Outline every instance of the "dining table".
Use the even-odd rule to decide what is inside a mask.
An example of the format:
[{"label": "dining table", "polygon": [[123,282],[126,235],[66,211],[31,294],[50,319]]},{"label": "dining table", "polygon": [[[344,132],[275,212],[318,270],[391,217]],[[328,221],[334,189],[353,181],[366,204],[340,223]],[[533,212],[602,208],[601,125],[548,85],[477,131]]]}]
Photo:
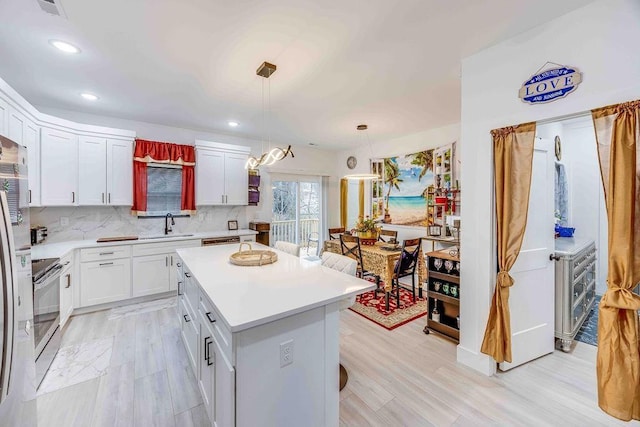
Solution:
[{"label": "dining table", "polygon": [[[381,242],[377,242],[372,245],[361,244],[362,262],[362,266],[363,270],[380,277],[384,285],[386,311],[389,310],[389,298],[392,288],[392,283],[396,263],[400,257],[402,252],[402,247],[397,245]],[[418,297],[423,297],[422,286],[427,277],[427,272],[422,247],[419,252],[417,269],[418,283],[417,282]],[[342,255],[342,250],[340,240],[334,239],[324,241],[324,250]]]}]

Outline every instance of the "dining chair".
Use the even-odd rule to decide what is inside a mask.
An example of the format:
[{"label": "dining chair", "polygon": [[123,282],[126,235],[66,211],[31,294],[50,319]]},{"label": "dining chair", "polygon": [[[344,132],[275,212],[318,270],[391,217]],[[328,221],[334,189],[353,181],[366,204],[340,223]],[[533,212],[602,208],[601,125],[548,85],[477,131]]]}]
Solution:
[{"label": "dining chair", "polygon": [[300,246],[294,243],[292,243],[284,241],[276,241],[274,247],[278,250],[288,253],[297,257],[299,256],[300,252]]},{"label": "dining chair", "polygon": [[[321,265],[341,272],[352,276],[356,276],[357,268],[357,261],[353,258],[330,252],[323,252],[321,260]],[[346,386],[348,379],[348,374],[346,368],[340,363],[339,391],[341,390]],[[355,296],[346,298],[339,301],[339,308],[341,311],[350,308],[355,302]]]},{"label": "dining chair", "polygon": [[338,237],[346,231],[347,230],[343,227],[339,227],[341,228],[329,228],[328,231],[328,235],[330,240],[336,240],[340,238]]},{"label": "dining chair", "polygon": [[365,278],[367,276],[375,278],[376,284],[375,294],[377,294],[380,283],[380,276],[368,271],[364,270],[364,266],[360,241],[359,237],[345,234],[341,234],[340,237],[342,255],[355,259],[357,263],[357,271],[356,275],[361,278]]},{"label": "dining chair", "polygon": [[[398,232],[395,230],[389,230],[381,229],[379,235],[378,240],[387,243],[393,243],[397,242],[397,238]],[[383,238],[385,235],[388,239]]]},{"label": "dining chair", "polygon": [[319,240],[319,233],[317,232],[310,232],[307,237],[307,244],[306,251],[308,256],[309,254],[309,250],[311,242],[315,242],[316,246],[316,254],[317,256],[320,249]]},{"label": "dining chair", "polygon": [[422,238],[416,238],[414,239],[408,239],[403,241],[402,251],[400,257],[396,262],[394,270],[394,276],[392,282],[392,287],[391,291],[393,294],[394,286],[396,291],[396,302],[398,309],[400,305],[400,284],[399,279],[407,276],[411,276],[412,282],[412,287],[413,301],[415,302],[416,298],[415,285],[415,274],[418,263],[418,258],[420,253]]}]

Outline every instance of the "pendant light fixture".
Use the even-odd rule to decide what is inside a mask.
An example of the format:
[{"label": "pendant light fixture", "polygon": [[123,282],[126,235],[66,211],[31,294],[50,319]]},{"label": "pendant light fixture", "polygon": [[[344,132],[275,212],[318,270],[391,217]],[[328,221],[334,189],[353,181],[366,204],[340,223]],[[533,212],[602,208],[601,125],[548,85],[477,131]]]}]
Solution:
[{"label": "pendant light fixture", "polygon": [[[255,170],[261,166],[269,166],[286,157],[290,154],[292,158],[295,157],[290,144],[286,149],[278,148],[280,147],[271,148],[270,132],[265,132],[267,135],[269,150],[265,152],[264,149],[264,140],[263,138],[262,148],[263,154],[259,157],[250,156],[245,165],[245,169]],[[263,77],[262,84],[262,101],[263,129],[265,126],[265,104],[264,83],[277,69],[276,65],[264,61],[256,71],[256,75]],[[269,117],[271,113],[270,96],[270,82],[268,82],[268,103]]]},{"label": "pendant light fixture", "polygon": [[[347,174],[342,178],[349,180],[375,180],[381,178],[377,174],[369,173],[358,173],[354,174]],[[364,133],[367,145],[372,158],[373,158],[372,151],[369,139],[368,130],[368,126],[365,124],[359,124],[356,128],[359,133]]]}]

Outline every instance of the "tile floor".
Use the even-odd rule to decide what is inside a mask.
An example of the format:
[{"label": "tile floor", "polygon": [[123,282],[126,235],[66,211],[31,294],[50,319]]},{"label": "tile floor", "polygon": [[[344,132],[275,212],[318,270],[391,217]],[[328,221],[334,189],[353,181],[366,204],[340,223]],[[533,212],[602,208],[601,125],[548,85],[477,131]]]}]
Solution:
[{"label": "tile floor", "polygon": [[38,393],[38,427],[135,426],[207,426],[208,420],[197,385],[180,338],[179,324],[175,308],[175,299],[173,298],[72,317],[63,334],[62,346]]}]

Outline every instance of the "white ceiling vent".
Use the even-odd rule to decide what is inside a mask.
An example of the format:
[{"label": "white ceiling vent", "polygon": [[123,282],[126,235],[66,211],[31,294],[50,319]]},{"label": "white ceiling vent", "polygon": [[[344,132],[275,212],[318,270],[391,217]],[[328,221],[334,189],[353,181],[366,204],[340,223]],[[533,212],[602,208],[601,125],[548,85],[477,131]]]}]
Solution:
[{"label": "white ceiling vent", "polygon": [[37,4],[38,3],[42,10],[50,14],[60,16],[66,19],[67,17],[65,13],[60,0],[37,0]]}]

